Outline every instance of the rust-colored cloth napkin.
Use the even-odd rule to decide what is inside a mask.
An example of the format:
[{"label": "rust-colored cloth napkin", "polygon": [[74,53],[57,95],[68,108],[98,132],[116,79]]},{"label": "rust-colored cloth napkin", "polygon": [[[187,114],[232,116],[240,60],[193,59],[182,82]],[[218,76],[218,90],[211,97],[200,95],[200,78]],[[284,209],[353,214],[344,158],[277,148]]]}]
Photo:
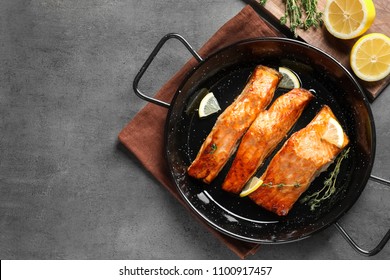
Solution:
[{"label": "rust-colored cloth napkin", "polygon": [[[119,134],[119,139],[121,143],[137,157],[142,164],[173,196],[189,210],[189,206],[182,199],[170,177],[165,158],[164,141],[164,129],[168,109],[149,103],[133,118]],[[270,26],[248,5],[242,9],[239,13],[223,25],[205,44],[198,52],[202,57],[206,57],[210,54],[223,47],[244,39],[259,37],[269,37],[282,36],[279,32]],[[241,258],[244,258],[250,254],[254,254],[257,250],[259,245],[238,240],[225,235],[217,231],[207,224],[194,214],[195,218],[202,223],[221,241]],[[158,91],[155,97],[169,103],[181,82],[186,74],[191,68],[197,64],[196,59],[191,59]]]}]

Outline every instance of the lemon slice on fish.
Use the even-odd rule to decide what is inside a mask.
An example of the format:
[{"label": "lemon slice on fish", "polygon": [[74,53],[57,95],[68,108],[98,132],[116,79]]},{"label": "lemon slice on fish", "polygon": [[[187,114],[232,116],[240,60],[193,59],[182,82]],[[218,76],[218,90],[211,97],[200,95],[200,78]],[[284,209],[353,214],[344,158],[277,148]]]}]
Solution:
[{"label": "lemon slice on fish", "polygon": [[221,110],[220,106],[217,100],[212,92],[209,92],[209,93],[205,95],[205,97],[201,100],[198,111],[199,117],[202,118],[208,116],[217,112]]},{"label": "lemon slice on fish", "polygon": [[288,89],[299,88],[301,87],[301,83],[299,78],[297,74],[293,71],[290,69],[286,67],[279,67],[279,71],[283,76],[278,86],[280,88]]},{"label": "lemon slice on fish", "polygon": [[322,137],[322,139],[330,143],[335,145],[339,148],[343,147],[344,139],[344,133],[342,128],[338,121],[333,118],[330,118],[328,124],[327,123],[327,128],[325,132]]},{"label": "lemon slice on fish", "polygon": [[249,180],[242,190],[240,194],[240,197],[244,197],[250,194],[256,190],[263,184],[263,180],[259,179],[258,177],[254,176]]}]

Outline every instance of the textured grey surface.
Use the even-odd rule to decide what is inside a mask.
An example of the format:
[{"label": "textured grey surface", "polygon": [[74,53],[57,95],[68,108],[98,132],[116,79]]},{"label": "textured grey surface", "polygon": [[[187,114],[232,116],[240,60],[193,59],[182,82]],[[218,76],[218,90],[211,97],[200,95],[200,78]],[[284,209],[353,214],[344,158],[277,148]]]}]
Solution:
[{"label": "textured grey surface", "polygon": [[[117,135],[124,126],[146,103],[134,96],[131,85],[134,76],[158,40],[169,31],[183,34],[197,49],[225,22],[241,10],[245,3],[241,1],[209,0],[166,1],[104,0],[24,0],[2,0],[0,6],[0,259],[237,259],[235,255],[199,224],[139,164],[135,158],[118,145]],[[359,200],[341,222],[362,245],[372,247],[390,227],[390,188],[370,183]],[[333,226],[306,240],[285,245],[265,246],[249,259],[364,259],[348,245]],[[390,160],[390,88],[386,90],[372,106],[377,127],[377,154],[373,173],[389,180]],[[168,43],[141,84],[143,91],[153,93],[190,57],[177,43]],[[390,259],[390,245],[387,245],[375,259]]]}]

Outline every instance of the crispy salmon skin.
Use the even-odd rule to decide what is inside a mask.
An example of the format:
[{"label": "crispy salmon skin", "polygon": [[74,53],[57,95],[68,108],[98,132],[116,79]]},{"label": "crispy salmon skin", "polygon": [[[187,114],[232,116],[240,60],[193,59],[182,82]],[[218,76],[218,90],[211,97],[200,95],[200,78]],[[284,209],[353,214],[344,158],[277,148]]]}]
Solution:
[{"label": "crispy salmon skin", "polygon": [[223,190],[234,193],[239,193],[247,182],[254,174],[262,164],[264,160],[276,147],[287,134],[298,119],[306,106],[314,96],[307,90],[300,88],[296,88],[284,94],[276,99],[268,110],[261,112],[257,117],[243,137],[231,167],[222,185]]},{"label": "crispy salmon skin", "polygon": [[241,93],[231,105],[224,110],[217,120],[214,126],[202,145],[195,159],[188,168],[188,174],[193,177],[202,180],[206,183],[212,182],[219,173],[236,149],[238,143],[242,136],[258,115],[262,111],[267,107],[273,98],[275,90],[282,76],[282,75],[274,69],[259,65],[255,68],[248,82]]},{"label": "crispy salmon skin", "polygon": [[331,164],[340,152],[348,145],[349,141],[348,136],[343,132],[344,139],[341,148],[327,141],[322,138],[327,128],[330,119],[332,118],[337,120],[330,108],[328,106],[324,106],[311,122],[304,128],[294,133],[272,159],[266,170],[260,178],[264,183],[255,191],[249,195],[250,199],[260,206],[281,216],[286,216],[294,204],[303,192],[307,190],[312,181]]}]

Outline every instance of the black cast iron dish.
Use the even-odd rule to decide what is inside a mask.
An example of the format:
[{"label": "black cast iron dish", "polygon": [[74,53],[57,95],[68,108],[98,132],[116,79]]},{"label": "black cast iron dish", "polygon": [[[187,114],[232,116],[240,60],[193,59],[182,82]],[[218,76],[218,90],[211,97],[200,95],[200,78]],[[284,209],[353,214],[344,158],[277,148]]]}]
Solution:
[{"label": "black cast iron dish", "polygon": [[[390,230],[375,249],[368,251],[360,248],[337,222],[342,215],[346,213],[356,201],[364,189],[369,177],[389,186],[389,182],[370,175],[374,160],[375,150],[375,127],[370,107],[361,87],[347,70],[333,58],[315,47],[291,39],[275,38],[257,38],[236,43],[217,52],[204,59],[197,54],[184,38],[176,34],[167,34],[158,44],[134,80],[134,91],[143,99],[169,109],[166,125],[166,156],[173,180],[184,199],[196,213],[216,229],[235,238],[256,243],[284,243],[303,239],[334,224],[353,247],[359,252],[365,255],[374,255],[382,249],[390,238]],[[339,120],[350,139],[350,154],[342,163],[336,187],[339,191],[314,211],[309,210],[308,205],[297,202],[286,217],[279,217],[259,207],[246,198],[241,198],[222,191],[220,186],[231,163],[228,163],[214,182],[208,185],[187,176],[186,169],[195,157],[201,145],[215,123],[218,114],[200,120],[195,110],[188,110],[188,106],[202,89],[206,88],[213,92],[224,110],[242,90],[254,66],[259,64],[275,68],[285,66],[295,71],[302,80],[302,87],[313,90],[316,97],[304,112],[292,130],[293,132],[305,126],[315,115],[324,104],[329,105]],[[139,81],[151,62],[165,42],[172,38],[180,40],[198,61],[198,65],[189,73],[174,96],[171,104],[146,96],[138,88]],[[327,172],[322,173],[311,185],[306,194],[312,193],[320,189],[333,166],[330,166]],[[266,162],[257,174],[261,174],[268,162]],[[277,90],[275,97],[286,91]]]}]

